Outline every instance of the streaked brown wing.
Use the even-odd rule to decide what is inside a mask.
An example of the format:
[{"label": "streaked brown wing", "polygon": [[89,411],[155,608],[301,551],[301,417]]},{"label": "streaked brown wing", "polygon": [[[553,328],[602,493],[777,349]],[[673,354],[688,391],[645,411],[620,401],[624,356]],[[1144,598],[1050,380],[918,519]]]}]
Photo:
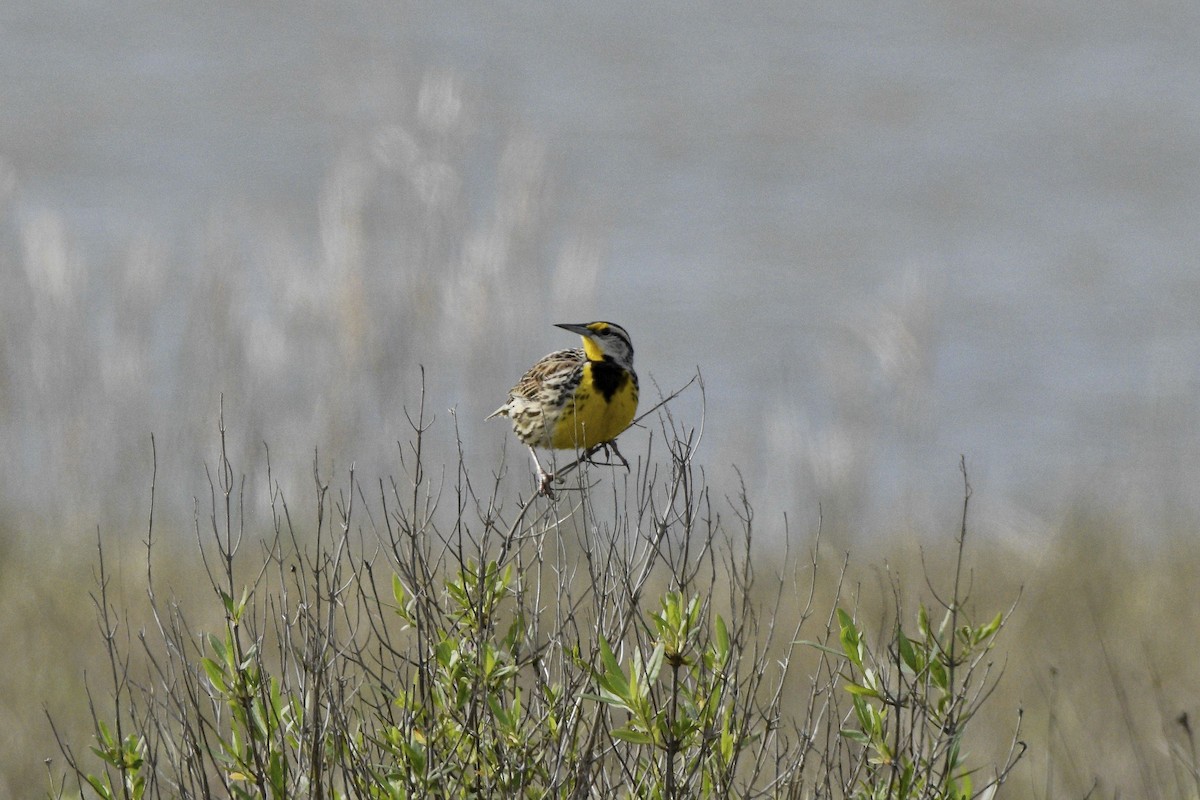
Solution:
[{"label": "streaked brown wing", "polygon": [[511,391],[510,395],[534,401],[538,401],[545,386],[567,376],[586,360],[583,349],[566,349],[550,353],[534,364]]}]

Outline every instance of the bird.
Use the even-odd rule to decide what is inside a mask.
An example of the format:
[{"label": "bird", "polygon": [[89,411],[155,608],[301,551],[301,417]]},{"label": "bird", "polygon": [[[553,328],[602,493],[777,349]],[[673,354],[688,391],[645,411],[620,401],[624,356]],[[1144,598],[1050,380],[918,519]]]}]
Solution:
[{"label": "bird", "polygon": [[528,446],[537,470],[540,494],[549,496],[554,475],[543,468],[535,448],[560,449],[582,449],[588,455],[600,446],[613,452],[628,469],[628,462],[616,448],[615,440],[632,422],[638,405],[638,379],[633,367],[633,347],[626,328],[611,322],[597,321],[585,324],[559,324],[555,326],[582,336],[583,347],[552,352],[536,362],[510,391],[507,401],[485,419],[507,416],[519,441]]}]

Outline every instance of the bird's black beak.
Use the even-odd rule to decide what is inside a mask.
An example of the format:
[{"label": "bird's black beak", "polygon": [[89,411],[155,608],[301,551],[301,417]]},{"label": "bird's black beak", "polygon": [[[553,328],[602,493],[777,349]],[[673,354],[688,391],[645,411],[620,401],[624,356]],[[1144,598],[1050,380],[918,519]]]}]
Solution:
[{"label": "bird's black beak", "polygon": [[565,330],[573,332],[585,337],[590,337],[594,335],[594,332],[589,329],[586,325],[580,324],[556,324],[556,326]]}]

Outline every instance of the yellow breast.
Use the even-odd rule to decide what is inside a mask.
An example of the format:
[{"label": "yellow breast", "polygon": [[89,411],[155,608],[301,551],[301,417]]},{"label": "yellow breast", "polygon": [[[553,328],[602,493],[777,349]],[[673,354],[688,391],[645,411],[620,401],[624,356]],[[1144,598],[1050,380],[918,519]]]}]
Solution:
[{"label": "yellow breast", "polygon": [[563,409],[554,427],[551,446],[558,449],[586,449],[601,443],[612,441],[629,426],[635,415],[638,402],[638,391],[636,382],[628,372],[622,375],[614,392],[607,398],[596,386],[592,374],[593,364],[589,363],[584,365],[582,378],[572,400]]}]

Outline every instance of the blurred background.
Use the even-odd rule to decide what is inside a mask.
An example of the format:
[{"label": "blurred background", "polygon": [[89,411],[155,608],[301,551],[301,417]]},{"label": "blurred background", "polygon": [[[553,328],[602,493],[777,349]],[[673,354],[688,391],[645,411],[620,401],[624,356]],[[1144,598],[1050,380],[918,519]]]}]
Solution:
[{"label": "blurred background", "polygon": [[[734,494],[740,468],[768,539],[783,537],[783,512],[807,541],[821,507],[827,531],[872,556],[954,533],[963,454],[972,472],[976,531],[1012,571],[1009,584],[1088,585],[1095,598],[1137,596],[1132,631],[1158,610],[1147,586],[1190,587],[1200,459],[1200,5],[1182,2],[746,3],[407,3],[94,3],[33,0],[0,8],[0,509],[12,612],[3,635],[37,664],[63,660],[45,603],[68,607],[88,636],[87,568],[98,529],[136,554],[149,501],[151,432],[157,444],[160,526],[187,537],[196,496],[205,507],[222,396],[235,465],[262,499],[266,443],[285,494],[310,495],[313,457],[337,476],[352,464],[368,482],[400,472],[397,444],[411,435],[404,413],[421,402],[439,419],[430,436],[452,458],[456,430],[469,465],[485,476],[506,452],[514,489],[532,485],[505,422],[481,422],[534,358],[577,342],[551,323],[613,319],[632,331],[646,403],[702,372],[706,387],[702,456],[716,492]],[[8,710],[44,736],[39,703],[71,688],[82,664],[67,678],[51,672],[6,691]],[[682,420],[700,423],[700,395],[689,391],[675,406]],[[1119,587],[1088,580],[1077,555],[1095,559]],[[1194,669],[1172,684],[1183,697],[1198,689]],[[1031,630],[1053,623],[1026,597]],[[1087,789],[1093,771],[1083,763],[1070,787]],[[11,750],[39,765],[53,750]],[[650,433],[627,433],[636,454]],[[1026,685],[1025,703],[1046,695]]]}]

